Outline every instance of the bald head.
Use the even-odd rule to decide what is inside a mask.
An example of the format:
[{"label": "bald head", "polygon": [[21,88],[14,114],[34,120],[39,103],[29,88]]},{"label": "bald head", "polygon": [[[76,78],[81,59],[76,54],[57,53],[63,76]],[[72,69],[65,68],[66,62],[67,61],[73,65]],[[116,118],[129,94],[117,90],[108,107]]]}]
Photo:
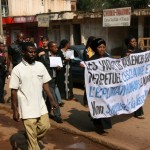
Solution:
[{"label": "bald head", "polygon": [[17,34],[17,41],[20,43],[22,43],[24,39],[24,34],[21,32]]}]

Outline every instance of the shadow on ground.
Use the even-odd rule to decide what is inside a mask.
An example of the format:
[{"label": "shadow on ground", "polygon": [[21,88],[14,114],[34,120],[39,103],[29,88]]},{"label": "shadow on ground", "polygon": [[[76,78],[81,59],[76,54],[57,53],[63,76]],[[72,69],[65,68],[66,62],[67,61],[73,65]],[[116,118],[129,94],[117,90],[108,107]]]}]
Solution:
[{"label": "shadow on ground", "polygon": [[[73,109],[69,111],[71,113],[65,121],[72,125],[73,126],[81,131],[86,132],[93,132],[95,129],[90,117],[89,116],[89,112],[81,110],[75,109]],[[128,115],[123,115],[115,116],[111,118],[112,121],[112,125],[122,122],[124,122],[130,119],[133,115],[131,114],[126,114]]]},{"label": "shadow on ground", "polygon": [[90,132],[94,130],[94,127],[91,121],[90,122],[89,112],[81,110],[75,109],[73,109],[69,111],[71,113],[65,121],[67,122],[76,128],[82,131],[86,132]]}]

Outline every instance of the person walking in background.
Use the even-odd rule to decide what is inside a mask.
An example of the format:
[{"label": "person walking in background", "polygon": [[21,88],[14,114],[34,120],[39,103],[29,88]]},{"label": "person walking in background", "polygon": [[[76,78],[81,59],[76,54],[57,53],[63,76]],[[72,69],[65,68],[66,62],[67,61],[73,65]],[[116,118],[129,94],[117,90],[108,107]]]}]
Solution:
[{"label": "person walking in background", "polygon": [[[53,79],[54,85],[53,89],[55,94],[55,96],[59,105],[59,106],[63,107],[64,103],[65,102],[62,102],[61,96],[56,82],[57,72],[57,70],[59,70],[62,68],[59,66],[55,67],[51,67],[51,64],[50,66],[51,72]],[[48,43],[49,57],[58,57],[57,53],[58,47],[56,42],[51,41],[51,42]]]},{"label": "person walking in background", "polygon": [[[49,87],[52,94],[56,102],[61,101],[57,99],[55,91],[56,90],[58,89],[55,89],[56,85],[55,83],[56,73],[55,75],[56,71],[55,69],[50,67],[50,58],[49,60],[50,54],[49,47],[51,47],[51,43],[48,48],[48,41],[49,43],[48,37],[44,37],[42,38],[43,44],[42,44],[43,46],[37,50],[37,60],[43,63],[52,79],[49,83]],[[46,101],[46,105],[48,109],[49,115],[50,118],[54,120],[58,123],[62,123],[63,122],[61,116],[60,109],[59,105],[56,109],[52,109],[51,104],[49,100],[49,96],[48,98],[47,95],[44,94]],[[53,110],[54,117],[52,114],[51,114],[51,110]],[[58,95],[60,93],[57,93],[57,97]],[[57,47],[54,48],[57,50]]]},{"label": "person walking in background", "polygon": [[[94,52],[91,48],[90,45],[93,40],[97,38],[93,36],[90,36],[87,41],[84,52],[83,53],[83,59],[84,61],[88,61],[94,54]],[[86,90],[84,90],[83,103],[84,106],[87,106],[87,101]]]},{"label": "person walking in background", "polygon": [[[126,57],[124,56],[129,56],[130,54],[139,53],[143,51],[137,47],[137,41],[135,37],[131,35],[129,36],[125,39],[125,43],[127,47],[127,48],[124,52],[123,56]],[[140,107],[139,109],[134,112],[134,117],[141,119],[144,119],[144,114],[143,107]]]},{"label": "person walking in background", "polygon": [[[105,57],[109,57],[109,56],[106,52],[106,42],[101,38],[97,38],[92,41],[90,46],[93,51],[94,51],[94,55],[89,58],[89,60],[93,60],[98,59]],[[108,129],[112,128],[111,119],[109,118],[101,118],[97,119],[93,118],[90,120],[92,120],[95,127],[95,129],[97,133],[102,135],[106,135],[108,133],[104,130],[106,129]]]},{"label": "person walking in background", "polygon": [[83,53],[83,57],[84,61],[88,61],[94,54],[94,51],[91,49],[90,45],[93,40],[97,38],[93,36],[90,36],[87,41],[84,52]]},{"label": "person walking in background", "polygon": [[66,59],[66,54],[70,47],[70,42],[67,40],[65,39],[61,41],[57,53],[61,58],[63,63],[63,68],[61,68],[61,69],[57,71],[57,77],[56,79],[59,90],[62,98],[68,100],[72,100],[74,99],[73,90],[72,72],[71,70],[72,66],[71,59],[67,58]]},{"label": "person walking in background", "polygon": [[39,39],[38,47],[42,47],[43,45],[43,44],[42,40],[43,36],[40,36],[40,41]]},{"label": "person walking in background", "polygon": [[0,103],[5,103],[4,98],[4,89],[6,74],[7,73],[6,70],[7,72],[6,67],[6,53],[4,52],[5,50],[5,45],[4,44],[0,42]]},{"label": "person walking in background", "polygon": [[10,74],[10,61],[12,61],[12,65],[14,65],[11,67],[15,68],[14,67],[21,62],[22,58],[22,48],[24,40],[24,34],[21,32],[17,34],[17,40],[8,47],[8,53],[7,66],[7,70]]},{"label": "person walking in background", "polygon": [[38,140],[42,139],[50,127],[49,119],[47,110],[42,93],[43,88],[44,90],[51,101],[52,106],[57,108],[57,104],[53,98],[53,97],[49,89],[49,87],[48,83],[51,79],[51,78],[43,64],[39,62],[35,61],[36,55],[36,49],[33,43],[27,43],[29,42],[25,43],[24,42],[23,51],[23,58],[21,62],[16,66],[13,69],[11,75],[9,87],[11,88],[11,92],[13,111],[13,119],[18,122],[21,118],[24,125],[26,131],[28,144],[28,150],[40,150],[40,148],[38,144]]},{"label": "person walking in background", "polygon": [[25,42],[30,42],[34,43],[34,44],[37,49],[37,45],[34,41],[33,38],[27,37],[25,38]]}]

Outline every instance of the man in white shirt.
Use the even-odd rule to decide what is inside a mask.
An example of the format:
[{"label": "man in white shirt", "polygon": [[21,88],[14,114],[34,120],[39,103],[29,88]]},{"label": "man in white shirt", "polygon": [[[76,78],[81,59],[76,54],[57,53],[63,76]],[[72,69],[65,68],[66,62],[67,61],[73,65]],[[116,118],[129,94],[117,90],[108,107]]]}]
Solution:
[{"label": "man in white shirt", "polygon": [[53,98],[53,97],[49,89],[49,87],[48,83],[51,79],[46,69],[42,63],[35,61],[36,54],[36,50],[35,46],[31,43],[26,43],[24,44],[23,49],[23,58],[22,62],[17,65],[12,71],[9,88],[10,87],[11,88],[11,92],[13,111],[13,119],[16,121],[22,120],[25,127],[28,139],[28,150],[40,150],[38,143],[37,139],[38,140],[44,137],[44,136],[50,127],[48,113],[42,94],[42,90],[44,90],[48,96],[51,101],[51,103],[53,107],[57,107],[58,105]]}]

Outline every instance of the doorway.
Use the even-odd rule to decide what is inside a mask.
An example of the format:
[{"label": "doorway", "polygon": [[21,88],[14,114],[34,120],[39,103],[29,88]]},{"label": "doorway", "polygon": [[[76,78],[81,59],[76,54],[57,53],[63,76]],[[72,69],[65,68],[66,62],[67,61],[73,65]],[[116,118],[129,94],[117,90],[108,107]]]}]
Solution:
[{"label": "doorway", "polygon": [[73,32],[74,44],[76,45],[80,45],[81,43],[81,29],[80,24],[73,24]]}]

